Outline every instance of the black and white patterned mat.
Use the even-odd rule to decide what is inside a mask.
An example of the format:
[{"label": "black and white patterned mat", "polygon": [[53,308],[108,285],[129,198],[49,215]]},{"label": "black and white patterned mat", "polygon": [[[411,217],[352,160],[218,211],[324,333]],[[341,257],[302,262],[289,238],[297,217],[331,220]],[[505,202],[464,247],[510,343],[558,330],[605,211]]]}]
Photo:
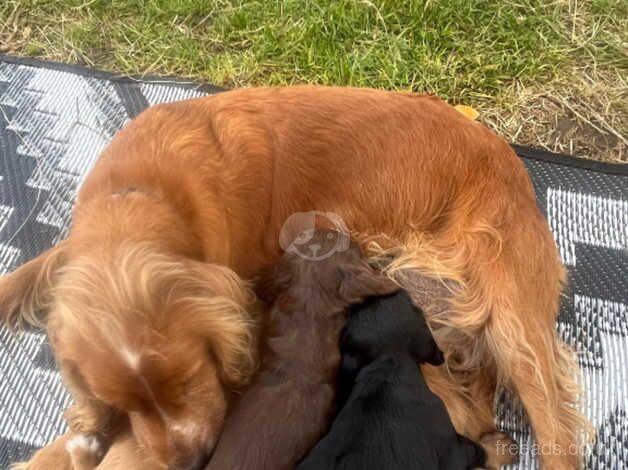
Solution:
[{"label": "black and white patterned mat", "polygon": [[[70,212],[77,189],[102,149],[126,122],[148,106],[219,91],[214,87],[167,79],[131,79],[77,67],[0,55],[0,274],[8,272],[63,238],[70,221]],[[598,430],[598,441],[588,456],[588,469],[628,469],[628,167],[583,161],[516,147],[532,176],[539,204],[546,213],[564,262],[569,267],[570,287],[564,299],[557,327],[565,339],[577,348],[587,393],[585,411]],[[64,431],[61,413],[68,405],[70,399],[61,382],[43,333],[28,332],[15,336],[0,327],[0,469],[7,468],[10,463],[23,459]],[[534,449],[521,412],[505,400],[498,405],[499,424],[517,437],[524,452],[517,469],[536,468]]]}]

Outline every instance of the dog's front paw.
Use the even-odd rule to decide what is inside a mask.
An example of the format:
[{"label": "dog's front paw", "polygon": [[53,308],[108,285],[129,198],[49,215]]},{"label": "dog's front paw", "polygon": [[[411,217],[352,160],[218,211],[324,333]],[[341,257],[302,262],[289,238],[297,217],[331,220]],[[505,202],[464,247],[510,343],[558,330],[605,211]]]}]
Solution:
[{"label": "dog's front paw", "polygon": [[71,457],[66,448],[68,442],[74,435],[72,432],[59,437],[33,454],[29,460],[25,462],[14,463],[9,468],[13,470],[74,470]]},{"label": "dog's front paw", "polygon": [[31,467],[30,463],[26,461],[27,462],[20,462],[14,463],[10,465],[9,470],[30,470],[30,466]]},{"label": "dog's front paw", "polygon": [[102,445],[98,437],[91,435],[75,434],[66,442],[66,449],[71,458],[73,467],[74,470],[89,470],[93,469],[98,465],[104,454]]},{"label": "dog's front paw", "polygon": [[495,469],[499,469],[504,465],[514,464],[518,459],[519,449],[516,443],[512,440],[508,434],[500,432],[485,434],[485,435],[480,438],[480,443],[486,452],[487,457],[486,468],[494,470]]}]

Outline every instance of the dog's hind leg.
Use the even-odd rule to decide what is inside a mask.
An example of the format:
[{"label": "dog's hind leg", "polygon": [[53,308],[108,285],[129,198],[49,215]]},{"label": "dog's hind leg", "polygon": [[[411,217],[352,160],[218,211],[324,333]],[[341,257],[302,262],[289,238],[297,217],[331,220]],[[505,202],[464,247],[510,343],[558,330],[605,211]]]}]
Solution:
[{"label": "dog's hind leg", "polygon": [[517,329],[509,332],[503,328],[503,322],[496,322],[488,327],[487,337],[492,343],[492,347],[498,354],[498,369],[503,377],[503,382],[516,392],[527,413],[536,441],[534,452],[539,455],[543,468],[552,470],[556,469],[573,470],[581,467],[583,448],[589,431],[588,426],[579,411],[578,400],[579,391],[574,380],[576,369],[575,364],[565,347],[559,343],[553,330],[554,325],[539,325],[535,328]]},{"label": "dog's hind leg", "polygon": [[518,226],[509,233],[509,243],[505,243],[499,257],[491,263],[477,265],[471,275],[478,292],[482,292],[484,308],[490,313],[481,335],[485,358],[495,363],[498,386],[505,386],[516,392],[527,413],[538,447],[537,451],[543,468],[554,470],[573,470],[582,467],[583,446],[591,429],[580,411],[580,391],[577,385],[578,370],[573,356],[557,336],[555,323],[558,310],[561,285],[564,274],[551,236],[530,221],[530,225]]},{"label": "dog's hind leg", "polygon": [[499,469],[503,466],[512,464],[516,462],[519,454],[519,450],[517,445],[507,434],[499,432],[495,432],[483,435],[479,441],[485,453],[485,462],[484,467],[491,469]]},{"label": "dog's hind leg", "polygon": [[[589,429],[578,407],[579,392],[576,383],[577,368],[570,355],[555,333],[555,321],[563,273],[556,249],[546,224],[539,214],[530,213],[525,224],[500,222],[482,224],[466,220],[428,242],[418,239],[407,241],[402,252],[385,269],[389,275],[407,289],[426,313],[438,345],[446,356],[446,371],[436,375],[438,384],[428,378],[429,387],[443,399],[458,431],[474,439],[491,430],[485,415],[490,407],[491,416],[496,391],[503,386],[515,390],[526,410],[536,438],[543,468],[554,470],[579,468],[582,459],[580,439]],[[445,305],[434,309],[421,305],[421,298],[426,296],[415,285],[418,276],[439,279],[449,293]]]}]

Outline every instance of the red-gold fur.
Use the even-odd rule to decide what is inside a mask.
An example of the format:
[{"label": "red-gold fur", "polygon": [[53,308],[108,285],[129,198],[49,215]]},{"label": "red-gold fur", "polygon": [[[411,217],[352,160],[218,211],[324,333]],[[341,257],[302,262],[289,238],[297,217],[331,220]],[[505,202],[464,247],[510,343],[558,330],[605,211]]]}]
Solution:
[{"label": "red-gold fur", "polygon": [[[106,423],[103,407],[137,413],[133,428],[139,439],[165,459],[203,451],[197,441],[176,438],[164,420],[133,408],[150,400],[136,390],[118,357],[106,351],[106,368],[95,344],[111,344],[112,332],[145,331],[146,342],[136,347],[174,358],[186,356],[186,362],[163,363],[151,390],[169,390],[172,377],[189,374],[189,364],[204,364],[205,388],[216,398],[209,404],[183,391],[178,398],[214,417],[204,429],[208,442],[217,436],[224,402],[219,382],[244,383],[253,367],[255,345],[245,346],[254,337],[245,286],[218,264],[228,267],[245,280],[279,256],[279,230],[288,216],[297,211],[317,210],[337,213],[373,253],[392,252],[398,257],[385,270],[416,297],[421,294],[412,284],[415,273],[444,281],[451,294],[447,308],[429,317],[449,367],[425,373],[429,383],[444,400],[458,430],[474,439],[494,430],[493,405],[496,389],[503,384],[517,392],[526,408],[538,443],[555,451],[541,458],[546,469],[572,469],[578,465],[578,433],[587,427],[577,408],[576,369],[568,352],[555,336],[555,322],[563,272],[550,231],[538,208],[526,170],[506,142],[436,98],[384,91],[311,87],[247,89],[149,109],[121,131],[106,150],[82,186],[68,240],[0,281],[0,305],[9,322],[36,321],[35,309],[50,306],[48,327],[65,374],[73,367],[82,379],[69,383],[89,427],[83,431],[97,433]],[[215,295],[226,302],[209,310],[225,313],[204,334],[214,359],[205,358],[198,342],[192,347],[187,314],[179,299],[189,297],[188,287],[195,292],[191,310],[201,312]],[[152,312],[151,296],[166,296],[172,304]],[[104,287],[92,297],[68,298],[74,290],[85,293],[101,282]],[[150,267],[152,263],[177,266],[176,276]],[[206,289],[185,284],[206,275]],[[176,416],[175,398],[162,398]],[[73,361],[73,350],[81,347],[81,362]],[[129,299],[139,314],[122,307]],[[102,314],[111,321],[100,324]]]},{"label": "red-gold fur", "polygon": [[72,433],[66,433],[35,453],[28,462],[11,465],[11,470],[143,470],[147,469],[154,470],[167,470],[166,466],[162,465],[151,458],[138,443],[130,428],[126,425],[120,427],[119,431],[107,452],[100,462],[95,462],[93,453],[80,448],[68,450],[68,443],[76,436]]}]

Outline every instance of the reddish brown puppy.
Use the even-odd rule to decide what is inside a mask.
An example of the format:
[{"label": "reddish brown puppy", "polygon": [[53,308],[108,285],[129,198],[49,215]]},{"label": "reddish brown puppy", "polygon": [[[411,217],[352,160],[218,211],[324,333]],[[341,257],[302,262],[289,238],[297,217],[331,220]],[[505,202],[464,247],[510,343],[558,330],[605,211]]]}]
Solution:
[{"label": "reddish brown puppy", "polygon": [[496,390],[503,385],[519,394],[539,444],[554,451],[541,457],[545,468],[571,470],[578,465],[577,436],[587,426],[576,405],[575,366],[554,330],[563,271],[548,225],[537,208],[531,183],[521,162],[503,140],[434,97],[371,90],[313,87],[246,89],[149,109],[122,130],[106,150],[81,188],[69,237],[64,242],[0,280],[0,307],[6,323],[37,322],[37,310],[48,310],[47,327],[76,404],[69,422],[76,432],[106,437],[118,414],[129,414],[135,436],[162,461],[180,469],[195,465],[213,447],[224,421],[225,390],[246,383],[255,367],[255,323],[245,279],[279,257],[279,230],[291,213],[316,210],[338,214],[355,236],[394,251],[396,257],[386,271],[414,296],[422,294],[413,286],[416,272],[443,280],[452,291],[446,308],[436,313],[425,310],[448,366],[425,374],[431,388],[443,399],[458,431],[474,439],[494,430],[493,404]]},{"label": "reddish brown puppy", "polygon": [[[292,470],[326,431],[333,416],[336,376],[340,359],[338,343],[340,331],[346,320],[346,312],[349,306],[371,296],[385,295],[397,291],[398,287],[388,278],[370,268],[362,257],[359,247],[349,241],[348,236],[340,232],[319,229],[312,233],[299,249],[308,251],[315,246],[317,253],[330,253],[322,258],[307,259],[295,252],[286,253],[264,286],[265,294],[276,293],[277,297],[270,312],[268,338],[266,342],[262,369],[252,385],[229,413],[223,431],[208,468],[212,470]],[[346,238],[340,249],[335,250],[339,237]]]}]

